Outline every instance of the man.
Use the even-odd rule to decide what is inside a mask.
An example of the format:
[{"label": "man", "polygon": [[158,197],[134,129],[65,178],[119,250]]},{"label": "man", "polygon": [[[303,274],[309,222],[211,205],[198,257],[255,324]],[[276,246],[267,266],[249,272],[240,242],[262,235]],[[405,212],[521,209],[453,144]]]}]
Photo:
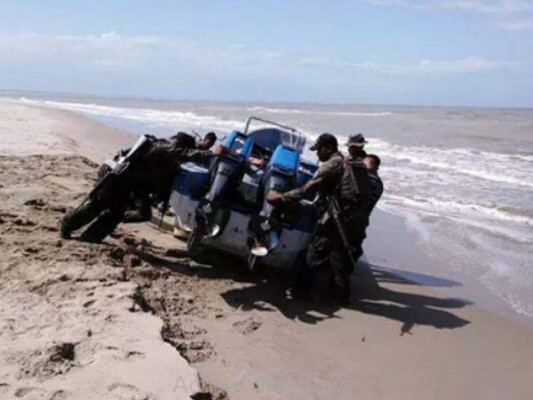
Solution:
[{"label": "man", "polygon": [[370,154],[364,157],[363,161],[368,171],[368,176],[371,189],[369,195],[369,200],[367,204],[367,213],[369,217],[375,206],[379,200],[383,192],[383,184],[381,179],[378,174],[378,172],[381,162],[380,158],[374,154]]},{"label": "man", "polygon": [[321,134],[310,150],[317,152],[318,159],[322,163],[314,177],[301,187],[282,194],[272,191],[268,193],[266,199],[271,202],[288,203],[295,202],[305,198],[312,198],[318,194],[319,223],[313,237],[305,258],[306,262],[299,264],[295,273],[295,279],[292,289],[292,295],[297,298],[308,298],[314,282],[316,271],[320,269],[330,268],[334,275],[333,279],[336,287],[337,297],[341,303],[346,303],[349,296],[349,285],[348,276],[343,265],[339,265],[345,261],[345,257],[342,253],[346,251],[343,247],[338,230],[331,218],[327,218],[326,214],[328,197],[337,195],[339,184],[344,168],[344,157],[338,150],[337,138],[329,133]]},{"label": "man", "polygon": [[216,133],[212,132],[208,132],[205,136],[202,141],[201,141],[196,144],[196,148],[200,150],[209,150],[215,143],[217,139]]},{"label": "man", "polygon": [[348,147],[349,155],[349,159],[356,161],[357,160],[362,160],[366,155],[366,151],[365,153],[364,147],[367,142],[362,134],[358,132],[358,134],[350,136],[346,145]]},{"label": "man", "polygon": [[95,220],[80,237],[81,240],[98,243],[111,233],[124,218],[125,213],[131,201],[130,195],[133,193],[137,196],[145,198],[149,196],[158,197],[161,201],[169,197],[173,180],[182,162],[201,160],[214,156],[210,151],[195,150],[195,142],[193,137],[184,133],[179,133],[169,140],[152,140],[147,144],[147,148],[144,153],[120,174],[111,176],[112,184],[101,186],[99,190],[94,190],[84,203],[75,210],[69,213],[61,220],[60,227],[61,236],[66,239],[70,238],[71,232],[80,228]]},{"label": "man", "polygon": [[281,201],[283,203],[298,201],[305,198],[312,198],[318,194],[322,198],[328,195],[333,195],[335,191],[343,166],[344,157],[338,150],[338,143],[336,137],[328,133],[321,134],[310,149],[312,151],[316,151],[319,161],[323,163],[318,170],[313,178],[301,187],[282,194],[272,191],[267,196],[267,200],[271,202]]}]

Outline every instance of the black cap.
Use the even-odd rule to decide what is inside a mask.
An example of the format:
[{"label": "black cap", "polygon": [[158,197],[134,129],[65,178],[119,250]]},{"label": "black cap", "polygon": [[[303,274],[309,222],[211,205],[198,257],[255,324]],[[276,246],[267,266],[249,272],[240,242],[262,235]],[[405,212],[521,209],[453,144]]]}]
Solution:
[{"label": "black cap", "polygon": [[346,144],[347,147],[354,146],[362,147],[366,144],[368,143],[365,139],[363,135],[360,133],[354,135],[351,135],[349,138]]},{"label": "black cap", "polygon": [[324,133],[319,136],[315,142],[310,148],[311,152],[316,150],[320,147],[329,145],[335,148],[339,147],[338,146],[338,143],[336,137],[331,134],[327,133]]}]

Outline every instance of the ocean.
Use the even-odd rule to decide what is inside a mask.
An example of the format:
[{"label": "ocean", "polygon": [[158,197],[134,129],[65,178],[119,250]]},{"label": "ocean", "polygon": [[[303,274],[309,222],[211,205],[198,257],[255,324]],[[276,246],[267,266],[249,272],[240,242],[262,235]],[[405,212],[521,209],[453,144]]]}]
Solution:
[{"label": "ocean", "polygon": [[312,141],[322,132],[334,133],[344,144],[348,135],[361,132],[369,141],[366,151],[379,155],[382,161],[380,172],[386,190],[378,206],[380,213],[402,219],[416,244],[414,251],[424,253],[423,265],[408,265],[403,256],[401,264],[387,249],[394,247],[385,237],[373,237],[370,228],[366,255],[369,262],[404,272],[411,277],[418,276],[421,280],[433,276],[445,277],[467,288],[457,293],[503,314],[513,313],[530,324],[533,319],[533,109],[496,109],[375,105],[193,101],[181,101],[150,99],[98,98],[82,95],[62,95],[50,93],[0,92],[0,96],[26,104],[70,110],[113,126],[139,134],[148,133],[158,136],[168,136],[179,130],[196,132],[201,135],[213,129],[220,138],[232,129],[242,130],[248,117],[253,115],[295,127]]}]

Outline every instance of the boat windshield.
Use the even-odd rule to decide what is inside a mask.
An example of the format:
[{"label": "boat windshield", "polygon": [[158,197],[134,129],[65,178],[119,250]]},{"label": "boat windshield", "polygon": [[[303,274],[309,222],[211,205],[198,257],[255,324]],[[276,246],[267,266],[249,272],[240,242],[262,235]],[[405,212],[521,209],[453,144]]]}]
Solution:
[{"label": "boat windshield", "polygon": [[282,144],[302,154],[307,139],[302,135],[298,133],[290,132],[275,128],[264,128],[251,132],[250,135],[254,140],[254,144],[255,144],[271,152],[273,152],[278,145]]}]

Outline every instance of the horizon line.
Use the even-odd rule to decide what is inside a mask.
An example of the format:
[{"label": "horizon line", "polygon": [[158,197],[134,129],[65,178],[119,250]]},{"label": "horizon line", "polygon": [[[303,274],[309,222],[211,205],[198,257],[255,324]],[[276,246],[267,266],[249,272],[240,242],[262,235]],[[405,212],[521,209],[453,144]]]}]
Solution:
[{"label": "horizon line", "polygon": [[115,100],[141,100],[154,101],[185,102],[189,101],[194,102],[242,103],[266,103],[289,104],[326,105],[359,106],[366,106],[375,107],[379,106],[402,107],[441,108],[491,109],[504,109],[527,110],[533,110],[533,106],[507,106],[503,105],[499,106],[473,105],[448,104],[444,105],[438,104],[423,104],[407,103],[403,104],[393,103],[375,103],[347,102],[299,100],[295,101],[255,99],[221,99],[213,98],[209,99],[203,98],[182,98],[176,97],[160,96],[116,94],[111,95],[107,94],[84,92],[68,91],[58,91],[27,89],[10,89],[0,88],[0,96],[3,97],[8,93],[13,92],[26,93],[62,95],[67,97],[72,96],[83,96],[89,98]]}]

